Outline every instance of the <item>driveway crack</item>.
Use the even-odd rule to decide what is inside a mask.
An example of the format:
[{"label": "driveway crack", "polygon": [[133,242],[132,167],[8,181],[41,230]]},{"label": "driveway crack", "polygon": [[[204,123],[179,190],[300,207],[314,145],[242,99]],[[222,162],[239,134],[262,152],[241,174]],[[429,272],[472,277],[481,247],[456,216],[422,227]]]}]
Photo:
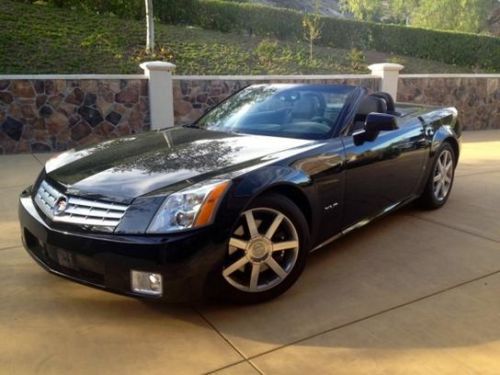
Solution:
[{"label": "driveway crack", "polygon": [[497,240],[483,235],[472,232],[465,229],[460,228],[440,222],[432,219],[424,218],[414,214],[407,213],[407,216],[409,216],[413,218],[432,223],[438,225],[460,232],[479,238],[485,240],[491,241],[497,243],[499,243],[500,241]]},{"label": "driveway crack", "polygon": [[274,348],[258,354],[248,357],[248,360],[251,364],[251,360],[274,352],[289,346],[294,345],[325,334],[333,332],[342,328],[348,327],[357,323],[365,321],[379,316],[384,314],[407,306],[433,297],[447,292],[477,281],[499,274],[500,274],[500,270],[499,270],[477,277],[473,279],[456,284],[449,287],[424,296],[415,299],[389,308],[377,312],[355,320],[342,324],[326,330],[309,335],[305,337]]},{"label": "driveway crack", "polygon": [[209,372],[206,374],[211,374],[218,371],[228,368],[241,363],[246,362],[260,374],[264,374],[257,366],[246,357],[244,353],[235,346],[224,334],[219,331],[213,323],[200,312],[197,308],[193,308],[196,313],[220,336],[234,351],[238,353],[242,360],[217,369]]}]

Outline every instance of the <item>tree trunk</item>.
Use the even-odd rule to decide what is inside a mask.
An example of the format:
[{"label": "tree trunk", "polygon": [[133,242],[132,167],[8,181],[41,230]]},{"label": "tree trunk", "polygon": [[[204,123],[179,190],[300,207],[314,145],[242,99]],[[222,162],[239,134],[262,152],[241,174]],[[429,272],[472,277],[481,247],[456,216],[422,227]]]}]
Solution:
[{"label": "tree trunk", "polygon": [[149,53],[154,52],[155,46],[154,24],[153,11],[153,0],[145,0],[146,20],[147,33],[146,38],[146,51]]}]

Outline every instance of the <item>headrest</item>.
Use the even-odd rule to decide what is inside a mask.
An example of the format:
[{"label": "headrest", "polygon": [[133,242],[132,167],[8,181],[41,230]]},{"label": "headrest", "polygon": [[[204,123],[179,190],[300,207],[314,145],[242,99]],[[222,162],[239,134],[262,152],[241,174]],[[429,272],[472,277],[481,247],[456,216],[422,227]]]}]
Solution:
[{"label": "headrest", "polygon": [[387,113],[394,113],[395,111],[395,103],[393,98],[389,93],[383,92],[377,92],[370,95],[371,96],[381,98],[385,100],[387,105]]},{"label": "headrest", "polygon": [[294,103],[293,107],[291,112],[294,117],[306,118],[310,118],[314,116],[315,108],[315,103],[313,99],[311,97],[303,95],[301,98]]},{"label": "headrest", "polygon": [[367,115],[372,112],[383,113],[387,113],[387,104],[385,100],[379,97],[367,96],[362,102],[357,112],[358,115]]}]

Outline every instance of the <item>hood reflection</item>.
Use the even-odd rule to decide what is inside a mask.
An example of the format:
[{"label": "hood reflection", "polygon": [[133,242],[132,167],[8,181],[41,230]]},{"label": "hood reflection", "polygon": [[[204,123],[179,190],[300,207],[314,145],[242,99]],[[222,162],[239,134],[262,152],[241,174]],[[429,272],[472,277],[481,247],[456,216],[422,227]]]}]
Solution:
[{"label": "hood reflection", "polygon": [[66,186],[71,194],[95,194],[125,198],[134,198],[185,180],[202,176],[208,178],[223,171],[228,172],[239,169],[250,164],[261,162],[261,158],[270,154],[312,142],[303,140],[261,136],[242,135],[186,128],[176,128],[163,131],[147,133],[132,137],[106,142],[84,150],[75,150],[64,154],[48,163],[46,168],[50,178]]}]

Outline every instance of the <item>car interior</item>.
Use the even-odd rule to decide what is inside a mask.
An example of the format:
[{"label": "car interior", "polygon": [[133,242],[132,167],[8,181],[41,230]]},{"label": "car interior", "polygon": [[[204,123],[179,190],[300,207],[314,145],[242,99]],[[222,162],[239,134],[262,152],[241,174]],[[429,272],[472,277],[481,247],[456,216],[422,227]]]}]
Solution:
[{"label": "car interior", "polygon": [[[330,132],[342,108],[343,103],[328,102],[326,95],[320,92],[295,92],[291,91],[276,97],[264,106],[257,107],[254,111],[249,112],[239,118],[236,125],[237,131],[253,133],[257,125],[260,131],[271,132],[280,132],[292,135],[310,137],[325,135]],[[367,115],[373,112],[384,113],[396,115],[394,100],[390,94],[382,92],[377,92],[366,97],[361,104],[355,117],[354,124],[350,131],[351,134],[363,128]]]},{"label": "car interior", "polygon": [[271,101],[267,103],[265,107],[257,107],[255,111],[250,112],[241,117],[238,121],[237,126],[238,131],[245,131],[255,129],[257,125],[260,130],[270,131],[268,132],[277,131],[290,134],[310,136],[328,134],[335,123],[336,119],[342,108],[343,103],[328,103],[324,93],[318,92],[294,92],[292,91],[276,97]]}]

